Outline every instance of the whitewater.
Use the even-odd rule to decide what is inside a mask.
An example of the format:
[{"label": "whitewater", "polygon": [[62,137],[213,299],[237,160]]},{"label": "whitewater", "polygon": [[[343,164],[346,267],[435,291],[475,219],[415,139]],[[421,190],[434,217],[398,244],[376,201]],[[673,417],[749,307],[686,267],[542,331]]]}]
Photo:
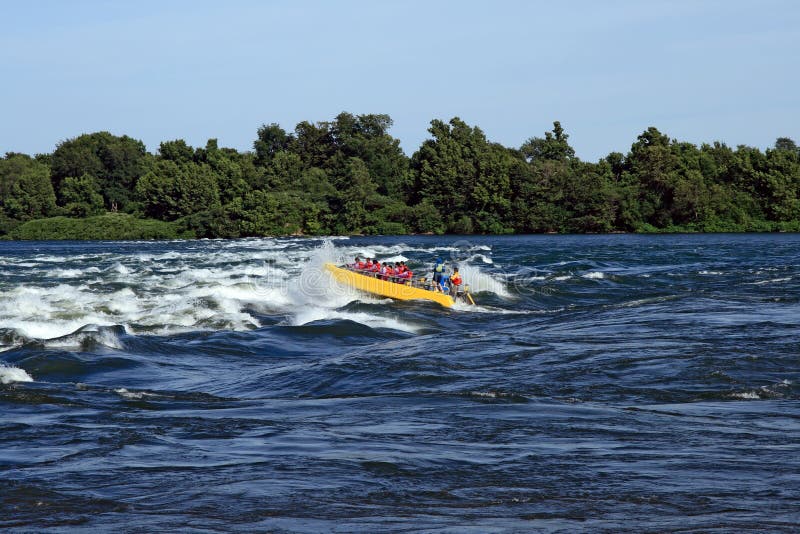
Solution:
[{"label": "whitewater", "polygon": [[[249,239],[236,241],[212,240],[201,242],[200,250],[185,249],[181,252],[147,253],[107,252],[69,256],[43,254],[21,257],[0,257],[0,275],[4,281],[0,295],[0,322],[6,333],[0,340],[0,351],[30,340],[52,340],[76,333],[88,325],[101,326],[121,325],[130,334],[168,334],[201,330],[248,330],[261,327],[258,314],[284,314],[288,323],[298,325],[331,318],[351,320],[368,325],[414,332],[414,326],[385,316],[336,311],[353,299],[376,304],[391,302],[373,298],[336,283],[323,268],[325,262],[340,264],[352,261],[356,255],[373,257],[385,261],[409,261],[409,257],[398,255],[416,253],[422,258],[416,264],[423,273],[429,271],[436,256],[464,252],[458,247],[413,248],[401,244],[389,246],[374,245],[367,247],[348,244],[347,237],[309,243],[308,239]],[[470,255],[461,262],[462,273],[469,276],[475,291],[490,291],[509,296],[502,282],[483,273],[472,261],[485,261],[484,255]],[[99,343],[115,347],[113,337],[108,331]]]}]

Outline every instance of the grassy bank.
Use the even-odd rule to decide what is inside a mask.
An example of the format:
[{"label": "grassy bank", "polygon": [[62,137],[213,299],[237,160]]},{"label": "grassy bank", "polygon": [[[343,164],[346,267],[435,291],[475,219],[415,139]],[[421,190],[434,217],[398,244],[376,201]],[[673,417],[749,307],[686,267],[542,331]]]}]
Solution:
[{"label": "grassy bank", "polygon": [[8,237],[17,240],[115,240],[160,239],[195,238],[194,234],[190,232],[181,232],[175,223],[166,222],[149,219],[140,219],[128,214],[116,213],[109,213],[102,215],[85,218],[70,218],[62,216],[29,221],[12,230]]}]

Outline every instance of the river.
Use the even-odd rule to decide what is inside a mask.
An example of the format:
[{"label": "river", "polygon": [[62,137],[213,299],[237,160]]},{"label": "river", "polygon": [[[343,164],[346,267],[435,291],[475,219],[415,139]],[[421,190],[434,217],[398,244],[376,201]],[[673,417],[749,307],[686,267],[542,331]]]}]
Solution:
[{"label": "river", "polygon": [[[715,235],[489,236],[338,237],[150,242],[0,242],[0,528],[16,531],[376,532],[786,531],[800,529],[800,236],[792,234]],[[408,263],[417,274],[427,272],[437,257],[458,265],[478,304],[447,309],[430,302],[396,302],[338,286],[322,268],[325,261],[344,262],[357,255]]]}]

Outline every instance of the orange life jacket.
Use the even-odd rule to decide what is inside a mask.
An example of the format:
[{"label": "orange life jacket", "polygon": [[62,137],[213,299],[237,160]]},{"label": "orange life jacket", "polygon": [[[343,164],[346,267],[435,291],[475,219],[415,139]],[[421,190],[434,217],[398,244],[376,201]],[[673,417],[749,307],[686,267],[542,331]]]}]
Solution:
[{"label": "orange life jacket", "polygon": [[459,285],[462,283],[462,279],[460,275],[460,274],[457,273],[453,275],[450,280],[455,285]]}]

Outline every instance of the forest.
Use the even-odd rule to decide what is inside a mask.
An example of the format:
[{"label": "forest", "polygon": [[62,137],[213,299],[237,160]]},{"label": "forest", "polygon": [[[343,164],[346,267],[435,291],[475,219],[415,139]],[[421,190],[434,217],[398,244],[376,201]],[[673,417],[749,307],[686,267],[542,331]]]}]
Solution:
[{"label": "forest", "polygon": [[742,145],[732,148],[721,142],[697,145],[672,139],[652,126],[638,136],[626,153],[613,152],[596,162],[581,162],[568,142],[569,136],[558,121],[541,137],[533,136],[514,149],[488,140],[481,129],[458,119],[430,121],[429,137],[409,158],[389,132],[393,121],[385,114],[354,115],[345,111],[329,122],[300,122],[291,132],[274,123],[259,127],[251,152],[221,147],[211,138],[204,147],[192,147],[181,139],[162,142],[156,154],[149,153],[142,141],[105,132],[88,133],[59,143],[51,154],[6,153],[0,161],[0,239],[97,239],[228,238],[252,236],[433,233],[468,234],[654,232],[735,232],[800,231],[800,150],[793,140],[782,136],[766,151]]}]

